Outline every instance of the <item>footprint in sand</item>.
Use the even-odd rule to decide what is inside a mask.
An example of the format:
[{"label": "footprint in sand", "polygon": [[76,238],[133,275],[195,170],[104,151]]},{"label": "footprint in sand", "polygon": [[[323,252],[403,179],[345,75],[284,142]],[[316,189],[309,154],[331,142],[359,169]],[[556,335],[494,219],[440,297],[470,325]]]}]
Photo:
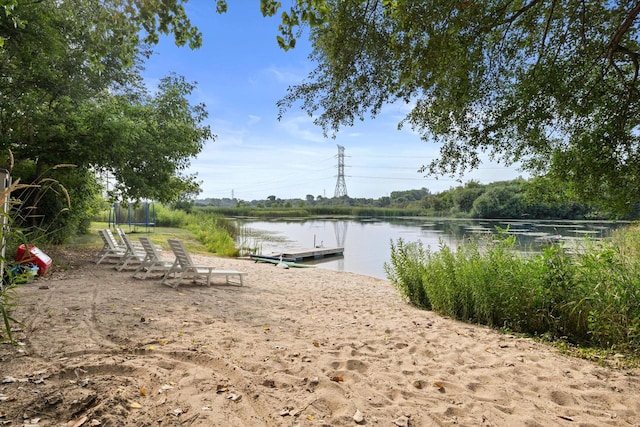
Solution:
[{"label": "footprint in sand", "polygon": [[346,363],[346,369],[350,371],[355,371],[362,374],[366,373],[368,369],[368,364],[359,360],[348,360]]},{"label": "footprint in sand", "polygon": [[354,371],[364,375],[368,370],[368,364],[359,360],[355,359],[351,359],[344,362],[338,362],[338,361],[331,363],[331,368],[335,370],[340,370],[345,369],[349,371]]},{"label": "footprint in sand", "polygon": [[553,391],[550,396],[552,401],[558,405],[562,406],[566,406],[573,405],[576,403],[574,397],[571,395],[565,392],[561,391]]}]

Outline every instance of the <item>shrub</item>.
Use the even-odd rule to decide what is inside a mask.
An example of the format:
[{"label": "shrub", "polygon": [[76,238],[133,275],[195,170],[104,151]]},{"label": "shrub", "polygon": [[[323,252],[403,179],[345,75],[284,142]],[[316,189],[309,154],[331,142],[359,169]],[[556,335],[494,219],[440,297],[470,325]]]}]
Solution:
[{"label": "shrub", "polygon": [[85,168],[79,168],[72,165],[56,165],[44,171],[40,171],[37,164],[31,161],[24,161],[15,165],[12,174],[14,181],[28,182],[33,184],[25,185],[19,185],[13,189],[11,196],[18,201],[19,208],[11,213],[14,226],[23,229],[28,229],[30,239],[34,242],[58,244],[65,243],[72,236],[88,232],[92,217],[96,215],[99,208],[99,188],[93,171]]}]

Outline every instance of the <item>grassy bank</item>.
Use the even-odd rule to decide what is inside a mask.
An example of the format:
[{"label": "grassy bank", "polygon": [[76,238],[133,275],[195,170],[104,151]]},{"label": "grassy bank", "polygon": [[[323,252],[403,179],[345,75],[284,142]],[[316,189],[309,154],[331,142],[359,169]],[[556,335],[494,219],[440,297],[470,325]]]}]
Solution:
[{"label": "grassy bank", "polygon": [[[171,237],[185,238],[187,245],[196,246],[190,240],[200,242],[200,250],[222,256],[237,256],[239,251],[235,246],[234,238],[238,231],[233,223],[225,218],[222,214],[202,211],[197,211],[190,213],[157,204],[154,208],[155,222],[156,226],[149,229],[152,240],[158,235],[163,242],[155,242],[161,244],[166,244],[166,238]],[[92,233],[97,236],[97,229],[108,227],[107,219],[110,213],[106,211],[97,217],[98,221],[94,221],[92,227]],[[130,227],[122,223],[121,227],[127,232],[140,233],[147,233],[147,226],[138,226]],[[83,236],[79,236],[80,242]],[[174,230],[185,230],[180,232]]]},{"label": "grassy bank", "polygon": [[[196,253],[207,253],[209,252],[206,246],[198,240],[192,231],[186,228],[172,227],[164,227],[160,226],[147,229],[143,227],[131,228],[125,226],[121,228],[134,240],[141,236],[149,237],[155,244],[169,251],[167,239],[172,238],[177,238],[182,240],[189,251]],[[98,230],[108,228],[109,224],[105,222],[91,222],[90,233],[76,237],[67,245],[77,248],[85,248],[88,250],[95,250],[102,247],[102,242],[99,237]]]},{"label": "grassy bank", "polygon": [[514,251],[514,237],[505,234],[500,240],[473,240],[459,246],[454,250],[442,245],[437,252],[416,243],[394,242],[391,248],[391,262],[385,266],[388,277],[400,292],[414,305],[458,319],[572,344],[637,355],[640,348],[640,229],[618,230],[610,241],[586,242],[576,251],[568,251],[561,245],[550,246],[540,254],[524,254]]}]

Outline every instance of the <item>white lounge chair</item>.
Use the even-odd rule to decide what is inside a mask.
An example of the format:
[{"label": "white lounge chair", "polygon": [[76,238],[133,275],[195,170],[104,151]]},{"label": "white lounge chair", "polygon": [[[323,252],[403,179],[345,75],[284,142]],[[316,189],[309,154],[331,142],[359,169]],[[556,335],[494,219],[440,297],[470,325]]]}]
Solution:
[{"label": "white lounge chair", "polygon": [[159,253],[157,248],[148,237],[139,237],[141,245],[145,252],[145,257],[133,274],[135,278],[137,274],[144,270],[145,272],[141,279],[146,279],[152,271],[160,271],[165,274],[169,274],[173,272],[180,271],[179,269],[173,269],[174,260],[163,259]]},{"label": "white lounge chair", "polygon": [[[126,234],[122,228],[116,226],[115,230],[118,237],[120,241],[122,246],[125,247],[126,243],[125,242]],[[134,247],[141,252],[144,250],[142,246],[138,241],[134,240],[130,240],[130,242],[133,246]]]},{"label": "white lounge chair", "polygon": [[219,270],[214,267],[198,265],[194,264],[189,253],[186,250],[182,242],[178,239],[168,239],[169,244],[176,258],[172,270],[179,273],[173,284],[168,281],[170,271],[167,272],[163,278],[161,283],[174,288],[178,288],[184,278],[190,277],[193,280],[202,279],[206,279],[206,285],[210,287],[213,277],[225,277],[225,284],[231,284],[241,286],[243,285],[243,278],[247,273],[234,270]]},{"label": "white lounge chair", "polygon": [[118,271],[122,271],[126,267],[131,264],[138,264],[142,263],[146,255],[145,251],[141,248],[136,247],[126,234],[122,233],[120,237],[123,241],[125,245],[125,252],[122,257],[120,265],[116,267]]},{"label": "white lounge chair", "polygon": [[102,262],[106,260],[115,260],[116,262],[120,262],[126,251],[125,249],[120,247],[117,243],[112,233],[107,229],[103,230],[99,230],[98,232],[100,236],[103,241],[103,247],[99,253],[97,258],[96,264],[100,264]]},{"label": "white lounge chair", "polygon": [[124,243],[125,242],[118,242],[118,241],[111,230],[111,229],[108,228],[103,230],[106,235],[113,244],[114,246],[123,250],[126,250]]}]

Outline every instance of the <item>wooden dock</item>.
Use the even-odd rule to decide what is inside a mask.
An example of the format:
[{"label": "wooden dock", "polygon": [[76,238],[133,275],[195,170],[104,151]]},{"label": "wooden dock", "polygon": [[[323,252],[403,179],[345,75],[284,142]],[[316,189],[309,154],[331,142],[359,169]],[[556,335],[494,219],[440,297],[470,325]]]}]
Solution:
[{"label": "wooden dock", "polygon": [[342,256],[344,253],[344,247],[336,247],[330,248],[320,247],[318,248],[303,249],[292,251],[287,251],[282,253],[283,259],[291,259],[297,262],[301,261],[310,260],[315,260],[335,256]]},{"label": "wooden dock", "polygon": [[342,256],[344,252],[344,248],[340,247],[327,248],[323,247],[295,250],[288,250],[280,253],[264,254],[258,254],[250,255],[250,258],[255,259],[266,259],[283,261],[288,262],[296,262],[312,260],[317,260],[329,257]]}]

